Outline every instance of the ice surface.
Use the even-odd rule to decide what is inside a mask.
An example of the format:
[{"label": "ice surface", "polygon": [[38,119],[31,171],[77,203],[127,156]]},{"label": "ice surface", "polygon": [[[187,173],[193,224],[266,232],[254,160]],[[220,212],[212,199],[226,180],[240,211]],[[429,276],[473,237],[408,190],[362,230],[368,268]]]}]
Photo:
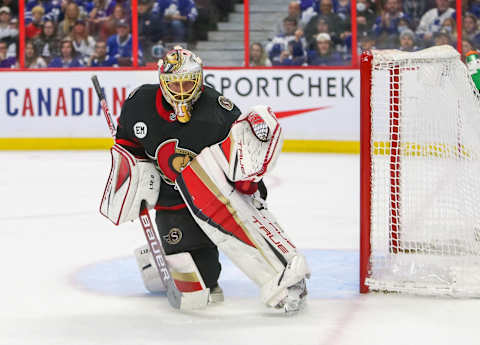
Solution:
[{"label": "ice surface", "polygon": [[223,256],[223,271],[220,282],[226,295],[225,303],[194,312],[182,312],[171,309],[164,296],[147,294],[144,290],[134,263],[133,249],[145,243],[139,224],[133,223],[116,228],[98,213],[99,203],[110,164],[108,151],[62,152],[0,152],[0,328],[0,345],[60,344],[165,345],[185,344],[189,345],[240,344],[268,345],[419,344],[480,344],[477,334],[479,299],[447,299],[372,294],[361,297],[357,292],[358,272],[359,158],[351,155],[282,154],[273,175],[267,179],[270,207],[301,250],[305,253],[313,274],[309,284],[310,296],[306,310],[294,317],[287,317],[261,305],[256,287]]}]

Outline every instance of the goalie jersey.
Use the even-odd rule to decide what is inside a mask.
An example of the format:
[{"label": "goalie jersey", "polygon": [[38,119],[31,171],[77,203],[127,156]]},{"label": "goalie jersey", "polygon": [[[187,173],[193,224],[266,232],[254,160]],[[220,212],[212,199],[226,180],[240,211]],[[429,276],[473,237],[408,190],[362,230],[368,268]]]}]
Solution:
[{"label": "goalie jersey", "polygon": [[156,84],[147,84],[139,87],[130,94],[122,107],[121,114],[118,120],[116,142],[138,157],[147,157],[154,162],[164,181],[161,185],[156,209],[169,209],[173,210],[183,208],[185,204],[179,193],[174,188],[174,183],[177,176],[202,149],[220,142],[226,138],[234,121],[239,117],[240,111],[232,102],[210,87],[204,85],[202,94],[193,105],[191,120],[186,123],[179,123],[172,108],[162,96],[161,88]]}]

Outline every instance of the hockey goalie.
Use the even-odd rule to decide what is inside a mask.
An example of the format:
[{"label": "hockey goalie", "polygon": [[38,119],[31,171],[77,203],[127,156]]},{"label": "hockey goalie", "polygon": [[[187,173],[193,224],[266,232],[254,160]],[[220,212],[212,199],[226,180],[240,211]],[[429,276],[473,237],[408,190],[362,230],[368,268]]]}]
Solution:
[{"label": "hockey goalie", "polygon": [[[130,94],[123,106],[118,122],[115,143],[111,150],[112,166],[100,207],[101,213],[117,225],[137,219],[143,207],[157,211],[155,221],[161,244],[162,256],[152,254],[152,245],[136,249],[135,255],[146,288],[153,292],[175,290],[186,303],[182,303],[180,309],[205,307],[210,303],[223,302],[223,292],[218,283],[221,269],[218,250],[222,251],[260,288],[262,301],[269,307],[282,309],[287,313],[297,312],[304,304],[307,293],[305,280],[311,275],[304,256],[300,253],[268,209],[266,204],[267,192],[263,177],[273,169],[282,147],[282,130],[270,107],[261,105],[253,107],[243,114],[231,101],[207,85],[203,85],[202,62],[194,53],[176,46],[159,63],[159,84],[142,85]],[[168,274],[162,275],[157,266],[158,261],[165,262]],[[165,275],[173,277],[174,285],[165,285]]]}]

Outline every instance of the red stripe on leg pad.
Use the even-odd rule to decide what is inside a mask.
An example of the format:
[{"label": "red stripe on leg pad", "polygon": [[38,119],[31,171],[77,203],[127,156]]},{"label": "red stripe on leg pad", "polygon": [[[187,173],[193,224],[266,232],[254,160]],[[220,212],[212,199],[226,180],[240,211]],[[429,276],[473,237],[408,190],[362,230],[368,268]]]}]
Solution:
[{"label": "red stripe on leg pad", "polygon": [[213,193],[199,176],[195,172],[190,165],[182,171],[182,176],[189,193],[191,195],[194,205],[205,215],[227,232],[230,233],[249,246],[256,247],[251,241],[248,236],[224,203]]},{"label": "red stripe on leg pad", "polygon": [[184,292],[190,292],[199,291],[203,289],[200,282],[193,282],[177,280],[176,279],[174,280],[175,284],[179,290],[179,291]]},{"label": "red stripe on leg pad", "polygon": [[231,140],[229,136],[227,139],[223,141],[220,145],[223,152],[226,158],[227,162],[230,162],[231,143]]},{"label": "red stripe on leg pad", "polygon": [[126,158],[122,155],[120,155],[120,166],[119,168],[117,182],[115,188],[115,192],[117,192],[128,179],[130,176],[130,169],[129,164]]}]

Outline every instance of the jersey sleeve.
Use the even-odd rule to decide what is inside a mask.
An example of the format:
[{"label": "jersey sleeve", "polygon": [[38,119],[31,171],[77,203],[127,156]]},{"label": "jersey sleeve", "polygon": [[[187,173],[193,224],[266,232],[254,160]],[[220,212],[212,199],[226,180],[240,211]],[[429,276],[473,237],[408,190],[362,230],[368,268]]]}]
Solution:
[{"label": "jersey sleeve", "polygon": [[219,127],[218,142],[223,141],[228,135],[230,131],[232,125],[237,119],[241,114],[240,109],[231,101],[222,95],[219,95],[217,102],[218,102],[217,107],[218,116],[222,119],[223,125]]},{"label": "jersey sleeve", "polygon": [[141,142],[134,136],[133,131],[133,123],[135,120],[135,106],[133,98],[129,96],[122,106],[120,117],[118,119],[117,131],[115,141],[115,143],[120,145],[123,147],[135,156],[141,158],[146,158],[145,150]]}]

